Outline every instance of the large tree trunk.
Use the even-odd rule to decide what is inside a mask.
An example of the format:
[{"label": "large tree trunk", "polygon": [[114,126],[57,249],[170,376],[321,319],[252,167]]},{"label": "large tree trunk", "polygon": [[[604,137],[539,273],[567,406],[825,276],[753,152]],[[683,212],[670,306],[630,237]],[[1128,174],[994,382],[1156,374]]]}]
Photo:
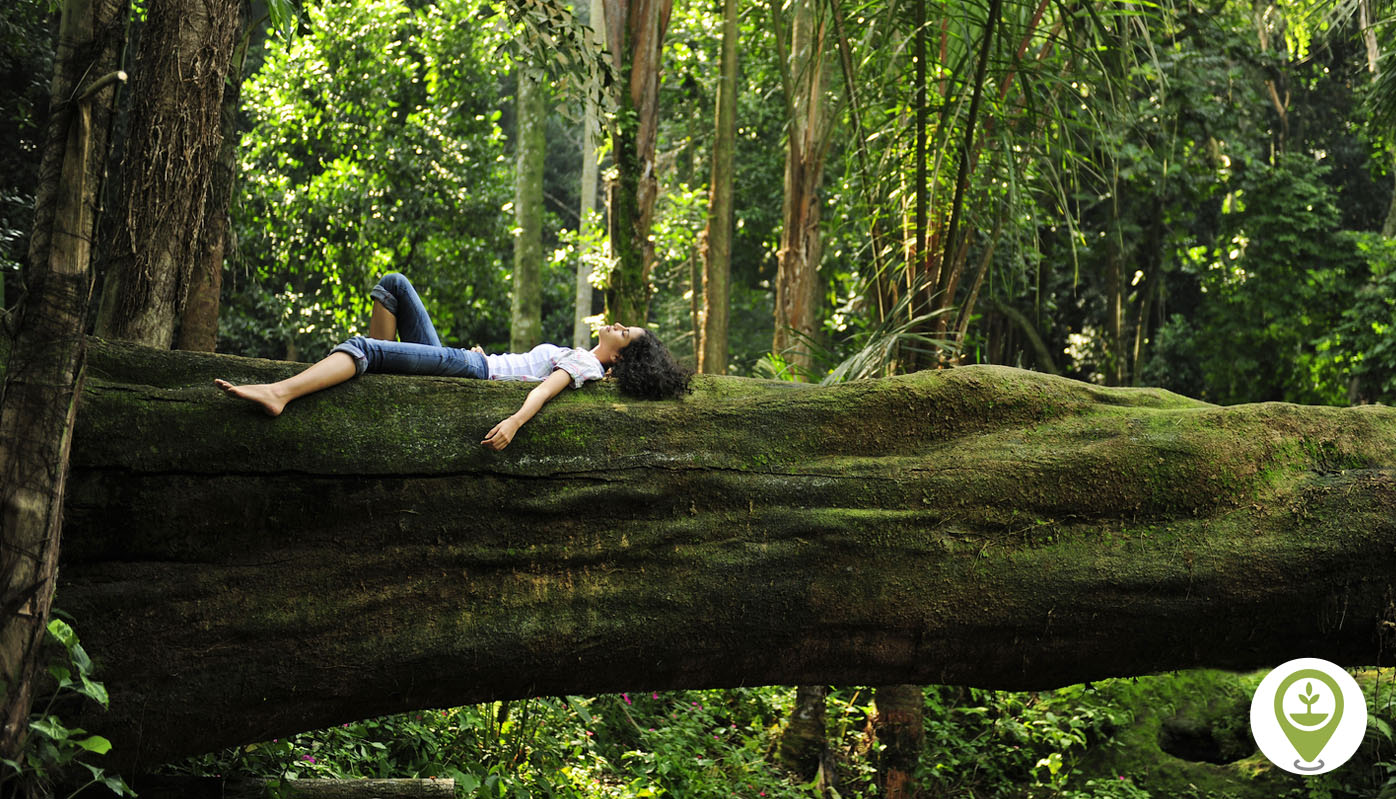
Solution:
[{"label": "large tree trunk", "polygon": [[180,319],[177,348],[210,352],[216,350],[221,289],[225,259],[234,247],[230,210],[236,184],[238,137],[237,132],[244,64],[250,35],[247,29],[251,14],[247,0],[239,0],[239,30],[243,35],[224,86],[220,117],[222,139],[209,187],[205,208],[205,218],[196,252],[197,260],[192,269],[187,301]]},{"label": "large tree trunk", "polygon": [[734,178],[737,60],[738,18],[735,0],[724,0],[721,54],[719,68],[719,83],[715,111],[716,125],[713,151],[705,254],[702,281],[702,300],[696,361],[699,372],[720,375],[726,373],[728,352],[729,291],[734,212],[733,184]]},{"label": "large tree trunk", "polygon": [[702,375],[684,401],[626,402],[606,382],[557,397],[500,454],[478,446],[479,435],[518,406],[526,386],[456,379],[370,375],[302,400],[275,420],[214,390],[212,376],[257,383],[292,374],[300,366],[216,355],[94,345],[74,442],[61,593],[112,695],[111,712],[74,720],[115,740],[114,756],[150,765],[172,757],[387,712],[522,696],[751,684],[962,684],[1018,690],[1189,667],[1258,668],[1304,654],[1350,664],[1388,663],[1396,584],[1396,411],[1385,407],[1323,408],[1270,403],[1222,409],[1153,389],[1111,389],[1005,367],[975,366],[825,387]]},{"label": "large tree trunk", "polygon": [[607,321],[643,326],[647,317],[650,293],[649,278],[655,256],[650,231],[658,189],[655,161],[659,106],[658,91],[662,43],[672,9],[672,0],[603,0],[607,43],[611,50],[621,83],[618,91],[620,109],[613,123],[612,135],[616,177],[608,188],[609,240],[615,263],[606,293]]},{"label": "large tree trunk", "polygon": [[807,377],[813,364],[808,338],[813,337],[818,319],[819,268],[822,255],[820,224],[822,198],[821,191],[829,125],[824,109],[823,60],[825,25],[818,13],[816,0],[795,0],[791,31],[790,54],[782,65],[787,109],[787,145],[781,242],[779,250],[775,292],[773,352],[784,355],[800,377]]},{"label": "large tree trunk", "polygon": [[[593,289],[591,278],[593,267],[590,257],[597,205],[597,186],[599,169],[596,135],[600,125],[598,103],[589,94],[585,102],[581,149],[582,153],[578,237],[578,263],[576,276],[573,336],[573,347],[588,348],[593,335],[587,319],[592,315]],[[599,50],[605,47],[605,30],[602,0],[589,0],[589,22],[593,41]]]},{"label": "large tree trunk", "polygon": [[165,0],[151,4],[140,42],[132,88],[130,128],[109,267],[98,322],[98,333],[167,349],[172,344],[176,319],[182,314],[206,219],[205,208],[222,145],[222,100],[239,23],[239,0]]},{"label": "large tree trunk", "polygon": [[521,67],[517,70],[516,115],[517,128],[515,192],[514,209],[517,232],[514,240],[510,351],[526,353],[542,341],[542,230],[546,111],[544,100],[546,88]]},{"label": "large tree trunk", "polygon": [[83,329],[92,286],[90,243],[94,232],[116,83],[126,75],[115,71],[122,35],[124,4],[113,0],[70,0],[63,5],[51,92],[53,106],[46,135],[27,279],[29,293],[17,314],[0,401],[0,549],[0,708],[0,758],[20,759],[28,724],[39,655],[48,620],[58,559],[67,466],[84,358]]}]

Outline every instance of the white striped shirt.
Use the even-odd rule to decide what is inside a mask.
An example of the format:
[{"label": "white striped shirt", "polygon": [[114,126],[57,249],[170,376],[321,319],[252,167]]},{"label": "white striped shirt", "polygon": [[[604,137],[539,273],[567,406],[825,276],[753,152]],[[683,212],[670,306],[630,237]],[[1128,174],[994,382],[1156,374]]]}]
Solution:
[{"label": "white striped shirt", "polygon": [[490,354],[486,356],[490,380],[542,382],[556,369],[562,369],[572,377],[574,387],[579,388],[587,381],[604,378],[605,369],[598,360],[589,350],[565,347],[544,343],[535,347],[527,353]]}]

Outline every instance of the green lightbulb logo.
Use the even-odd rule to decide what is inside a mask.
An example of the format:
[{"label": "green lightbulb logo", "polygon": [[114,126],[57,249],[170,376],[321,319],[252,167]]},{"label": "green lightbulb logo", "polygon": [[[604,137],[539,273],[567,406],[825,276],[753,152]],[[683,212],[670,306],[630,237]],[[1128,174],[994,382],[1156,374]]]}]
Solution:
[{"label": "green lightbulb logo", "polygon": [[[1285,736],[1295,748],[1303,762],[1295,760],[1294,767],[1302,771],[1316,771],[1324,768],[1324,763],[1318,758],[1337,729],[1344,709],[1342,688],[1328,675],[1318,669],[1300,669],[1289,675],[1275,692],[1274,705],[1275,716]],[[1285,698],[1290,695],[1290,689],[1301,681],[1306,681],[1295,697],[1305,706],[1304,712],[1287,712],[1284,707]],[[1330,699],[1333,706],[1331,713],[1315,712],[1314,706],[1326,698]],[[1321,684],[1316,688],[1313,681],[1317,681]],[[1316,765],[1306,766],[1301,763],[1311,763]]]}]

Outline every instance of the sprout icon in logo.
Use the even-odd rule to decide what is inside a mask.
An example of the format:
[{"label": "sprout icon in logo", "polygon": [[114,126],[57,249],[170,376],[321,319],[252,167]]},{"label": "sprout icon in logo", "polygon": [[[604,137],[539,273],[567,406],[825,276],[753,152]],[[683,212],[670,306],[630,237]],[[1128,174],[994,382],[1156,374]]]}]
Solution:
[{"label": "sprout icon in logo", "polygon": [[1260,749],[1276,766],[1293,773],[1314,775],[1330,771],[1347,761],[1360,745],[1366,728],[1365,700],[1355,680],[1343,669],[1330,662],[1315,658],[1301,658],[1284,664],[1268,674],[1257,688],[1251,707],[1252,732]]}]

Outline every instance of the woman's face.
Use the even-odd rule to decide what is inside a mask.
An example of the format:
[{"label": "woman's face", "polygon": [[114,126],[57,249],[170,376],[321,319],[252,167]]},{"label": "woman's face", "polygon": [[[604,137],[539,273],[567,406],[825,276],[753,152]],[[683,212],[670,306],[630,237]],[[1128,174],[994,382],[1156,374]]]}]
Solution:
[{"label": "woman's face", "polygon": [[639,337],[647,334],[643,328],[632,326],[628,327],[617,323],[600,328],[598,335],[600,344],[612,346],[618,353]]}]

